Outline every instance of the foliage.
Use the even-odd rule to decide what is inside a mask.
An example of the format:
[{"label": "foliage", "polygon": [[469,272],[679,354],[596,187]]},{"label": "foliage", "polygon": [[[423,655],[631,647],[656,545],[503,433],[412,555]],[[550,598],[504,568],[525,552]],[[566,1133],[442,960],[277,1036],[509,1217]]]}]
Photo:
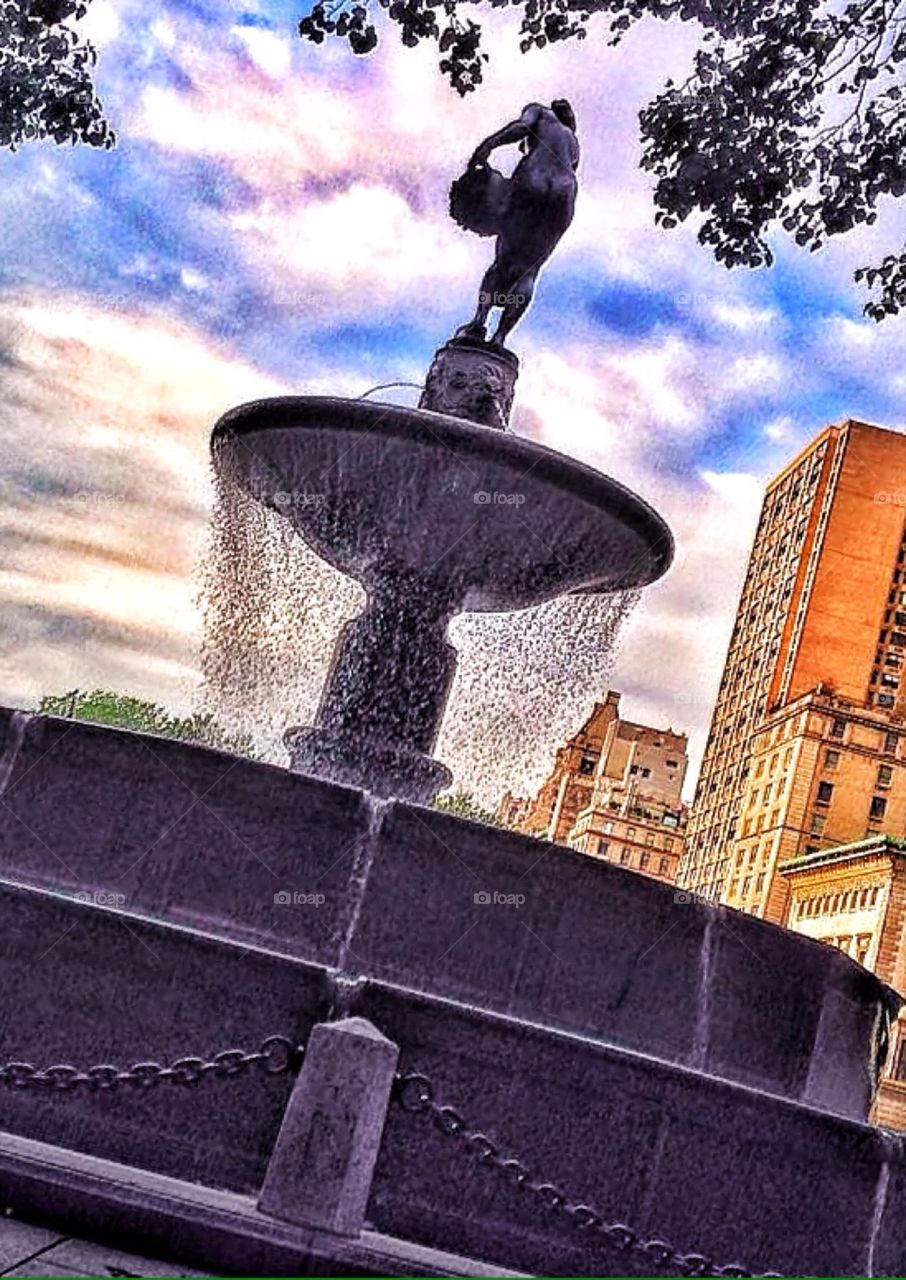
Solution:
[{"label": "foliage", "polygon": [[186,717],[175,717],[159,705],[150,701],[104,689],[96,689],[88,693],[76,690],[60,695],[51,695],[43,697],[37,709],[39,714],[94,723],[193,743],[244,756],[255,757],[250,738],[230,736],[210,714],[196,714]]},{"label": "foliage", "polygon": [[106,121],[91,78],[91,70],[96,62],[96,53],[90,42],[81,39],[68,20],[79,21],[87,12],[89,0],[0,0],[0,146],[15,150],[23,141],[50,138],[58,144],[79,142],[109,149],[115,144],[115,135]]},{"label": "foliage", "polygon": [[[641,111],[642,167],[655,175],[656,222],[668,229],[700,214],[698,237],[726,267],[769,265],[774,258],[766,234],[779,224],[802,247],[817,251],[829,237],[875,221],[880,197],[906,194],[906,90],[898,83],[897,70],[906,60],[906,0],[672,0],[484,0],[493,7],[515,7],[521,14],[520,44],[523,51],[570,39],[585,39],[592,19],[600,17],[614,46],[644,17],[698,22],[703,34],[690,77],[680,86],[671,82]],[[481,49],[481,24],[464,16],[466,0],[378,0],[408,46],[434,39],[441,55],[440,70],[461,95],[480,85],[487,56]],[[318,1],[299,27],[302,35],[319,43],[328,35],[346,38],[356,53],[367,53],[377,45],[377,30],[361,0]],[[906,255],[898,252],[856,274],[877,292],[864,306],[876,321],[903,308],[906,291]]]},{"label": "foliage", "polygon": [[505,825],[494,811],[485,808],[478,803],[470,793],[459,790],[440,795],[434,802],[434,807],[462,818],[502,829]]}]

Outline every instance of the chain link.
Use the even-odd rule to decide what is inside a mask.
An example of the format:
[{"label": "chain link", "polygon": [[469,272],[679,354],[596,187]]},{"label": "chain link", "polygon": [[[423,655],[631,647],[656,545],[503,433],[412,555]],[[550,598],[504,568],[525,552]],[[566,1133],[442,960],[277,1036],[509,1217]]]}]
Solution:
[{"label": "chain link", "polygon": [[[427,1115],[442,1134],[459,1142],[476,1165],[497,1170],[524,1193],[531,1196],[548,1212],[560,1214],[575,1228],[589,1236],[597,1231],[616,1251],[639,1253],[654,1266],[676,1268],[681,1276],[754,1277],[758,1274],[735,1264],[718,1266],[704,1254],[680,1252],[661,1239],[642,1240],[637,1232],[623,1223],[607,1224],[601,1214],[586,1204],[570,1202],[566,1194],[552,1183],[536,1181],[528,1166],[513,1156],[504,1157],[496,1143],[483,1132],[470,1129],[461,1113],[452,1106],[437,1103],[431,1081],[421,1073],[397,1074],[394,1084],[394,1099],[405,1112]],[[258,1050],[250,1052],[235,1048],[222,1051],[209,1058],[183,1057],[166,1067],[154,1062],[138,1062],[122,1070],[111,1064],[96,1064],[82,1070],[70,1064],[55,1064],[42,1069],[27,1062],[12,1061],[0,1065],[0,1087],[67,1093],[81,1088],[100,1093],[112,1092],[124,1086],[147,1091],[165,1083],[192,1088],[211,1076],[220,1079],[239,1076],[255,1068],[272,1075],[299,1072],[305,1047],[276,1034],[265,1038]],[[783,1280],[779,1273],[761,1273],[758,1280]]]},{"label": "chain link", "polygon": [[618,1252],[641,1254],[652,1266],[673,1268],[681,1276],[757,1277],[761,1280],[783,1280],[779,1273],[756,1273],[736,1264],[718,1265],[704,1254],[680,1252],[661,1239],[644,1240],[630,1226],[620,1223],[606,1223],[602,1215],[589,1205],[571,1202],[565,1193],[552,1183],[536,1180],[528,1167],[519,1159],[502,1155],[496,1143],[484,1133],[469,1128],[459,1111],[435,1101],[433,1085],[425,1075],[411,1073],[398,1075],[395,1084],[394,1100],[404,1111],[427,1116],[444,1136],[455,1139],[476,1164],[495,1170],[549,1212],[559,1214],[576,1229],[588,1236],[598,1233]]},{"label": "chain link", "polygon": [[140,1090],[150,1090],[164,1083],[191,1088],[210,1076],[220,1079],[237,1076],[255,1068],[266,1074],[275,1075],[298,1072],[305,1049],[283,1036],[273,1035],[265,1039],[257,1051],[247,1052],[237,1048],[224,1050],[207,1059],[196,1057],[184,1057],[167,1066],[148,1061],[136,1063],[124,1069],[108,1064],[97,1064],[82,1070],[70,1064],[57,1064],[41,1069],[27,1062],[10,1062],[0,1065],[0,1086],[21,1090],[41,1089],[50,1092],[62,1093],[82,1089],[98,1092],[112,1092],[124,1086]]}]

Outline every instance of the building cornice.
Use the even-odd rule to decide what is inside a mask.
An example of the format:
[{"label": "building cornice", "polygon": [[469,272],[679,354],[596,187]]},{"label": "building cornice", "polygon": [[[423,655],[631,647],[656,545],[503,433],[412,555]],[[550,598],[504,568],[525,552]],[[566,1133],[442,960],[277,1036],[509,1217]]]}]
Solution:
[{"label": "building cornice", "polygon": [[785,874],[806,870],[810,870],[838,863],[864,859],[871,856],[880,857],[887,855],[906,857],[906,839],[886,835],[882,835],[823,850],[810,854],[802,855],[779,864],[778,870]]}]

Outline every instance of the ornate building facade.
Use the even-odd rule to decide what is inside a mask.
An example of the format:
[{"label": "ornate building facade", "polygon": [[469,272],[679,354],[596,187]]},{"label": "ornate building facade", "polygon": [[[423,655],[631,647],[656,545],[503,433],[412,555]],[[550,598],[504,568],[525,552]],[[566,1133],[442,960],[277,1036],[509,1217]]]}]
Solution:
[{"label": "ornate building facade", "polygon": [[598,702],[582,728],[558,751],[553,769],[533,800],[506,795],[498,811],[502,820],[516,829],[557,841],[590,856],[602,858],[673,883],[684,844],[687,812],[680,795],[688,763],[686,736],[671,729],[654,728],[621,719],[619,692],[609,691],[604,702]]},{"label": "ornate building facade", "polygon": [[[814,850],[780,864],[780,870],[789,887],[788,925],[792,930],[838,947],[902,993],[906,993],[906,840],[878,834],[864,840],[823,850]],[[906,1129],[906,1017],[901,1017],[895,1026],[885,1075],[872,1112],[877,1124]]]}]

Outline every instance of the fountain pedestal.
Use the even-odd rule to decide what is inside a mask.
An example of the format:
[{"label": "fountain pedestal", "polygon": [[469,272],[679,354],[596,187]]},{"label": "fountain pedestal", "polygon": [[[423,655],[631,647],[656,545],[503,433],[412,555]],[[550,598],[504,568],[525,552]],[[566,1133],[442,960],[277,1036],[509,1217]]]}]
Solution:
[{"label": "fountain pedestal", "polygon": [[440,595],[419,590],[419,583],[390,583],[372,594],[363,613],[346,624],[337,643],[314,726],[289,729],[284,737],[294,770],[352,785],[361,785],[365,760],[369,789],[383,797],[395,796],[425,804],[453,781],[448,768],[431,756],[456,670],[456,650],[446,641],[447,611],[439,607]]},{"label": "fountain pedestal", "polygon": [[430,367],[419,407],[470,421],[504,431],[508,426],[519,367],[518,358],[508,349],[475,339],[454,338],[437,351]]}]

